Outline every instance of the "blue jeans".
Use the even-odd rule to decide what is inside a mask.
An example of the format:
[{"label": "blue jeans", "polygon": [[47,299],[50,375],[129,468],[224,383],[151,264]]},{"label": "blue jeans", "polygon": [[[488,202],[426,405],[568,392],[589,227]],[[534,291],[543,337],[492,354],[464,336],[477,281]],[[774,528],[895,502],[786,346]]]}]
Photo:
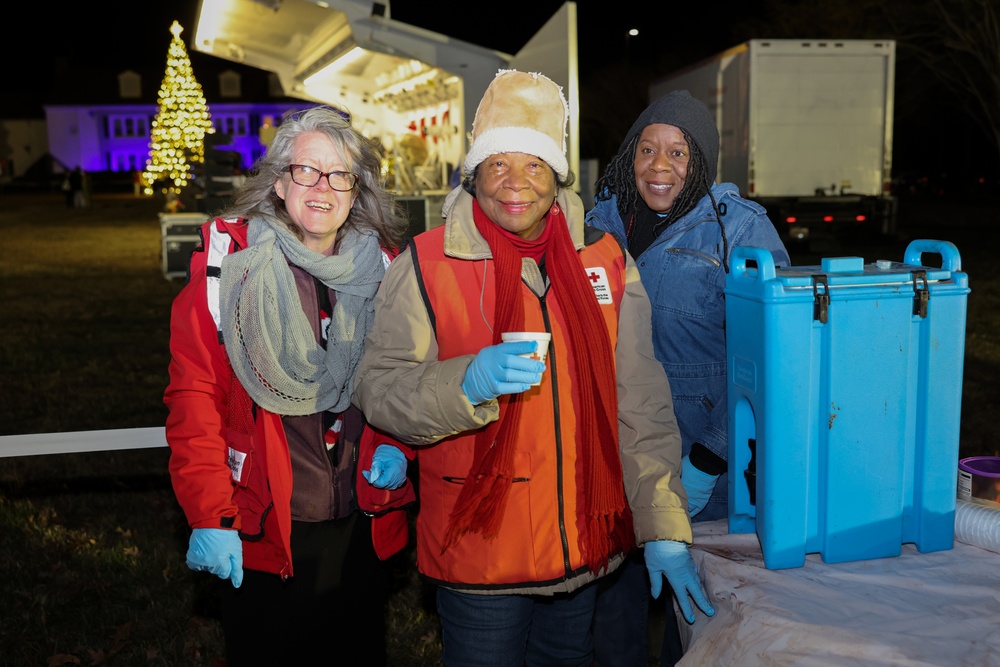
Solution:
[{"label": "blue jeans", "polygon": [[442,662],[447,667],[590,667],[593,657],[591,628],[597,592],[596,584],[592,583],[572,593],[552,596],[508,595],[475,595],[442,588],[437,590],[437,609],[441,624],[443,649]]}]

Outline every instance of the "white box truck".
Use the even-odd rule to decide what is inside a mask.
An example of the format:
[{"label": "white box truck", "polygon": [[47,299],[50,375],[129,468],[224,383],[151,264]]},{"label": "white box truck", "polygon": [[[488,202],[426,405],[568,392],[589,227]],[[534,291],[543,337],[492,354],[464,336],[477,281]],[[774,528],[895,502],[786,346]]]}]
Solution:
[{"label": "white box truck", "polygon": [[851,232],[871,232],[886,235],[896,232],[896,201],[890,192],[895,48],[894,40],[838,40],[754,39],[655,81],[650,87],[651,101],[673,89],[686,89],[707,105],[716,118],[721,137],[718,180],[736,183],[743,195],[764,205],[782,237],[793,242]]}]

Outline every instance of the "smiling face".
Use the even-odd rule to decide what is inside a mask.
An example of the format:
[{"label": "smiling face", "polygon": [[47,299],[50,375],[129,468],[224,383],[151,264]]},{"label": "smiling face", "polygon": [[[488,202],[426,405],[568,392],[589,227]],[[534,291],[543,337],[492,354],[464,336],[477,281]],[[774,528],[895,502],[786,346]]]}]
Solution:
[{"label": "smiling face", "polygon": [[[302,232],[304,245],[320,254],[331,255],[337,233],[346,220],[356,197],[357,189],[347,192],[332,190],[328,178],[322,177],[316,185],[311,187],[302,186],[293,182],[287,170],[274,184],[278,196],[285,201],[286,208],[293,222]],[[296,138],[291,157],[291,163],[313,167],[321,172],[342,171],[351,171],[330,138],[319,132],[310,132]]]},{"label": "smiling face", "polygon": [[557,189],[556,174],[547,163],[535,156],[523,153],[503,153],[493,155],[485,159],[479,166],[476,173],[476,198],[482,210],[491,220],[502,228],[527,240],[533,240],[539,237],[544,229],[544,220],[554,201]]},{"label": "smiling face", "polygon": [[661,124],[651,124],[642,131],[637,144],[634,162],[634,171],[638,193],[650,209],[659,214],[669,211],[684,185],[686,179],[690,154],[689,146],[681,129],[673,125]]}]

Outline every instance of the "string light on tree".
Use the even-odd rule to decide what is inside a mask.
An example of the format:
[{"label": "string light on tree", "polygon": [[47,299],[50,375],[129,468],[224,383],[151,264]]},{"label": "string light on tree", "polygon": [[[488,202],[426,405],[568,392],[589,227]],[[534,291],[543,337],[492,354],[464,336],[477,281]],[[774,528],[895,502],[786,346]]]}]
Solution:
[{"label": "string light on tree", "polygon": [[191,176],[191,164],[202,162],[204,158],[204,134],[214,132],[208,107],[200,85],[195,78],[188,53],[180,35],[184,29],[175,19],[169,30],[173,35],[168,52],[166,70],[158,95],[158,111],[151,125],[149,157],[142,178],[145,194],[151,194],[158,185],[163,192],[177,194],[186,186]]}]

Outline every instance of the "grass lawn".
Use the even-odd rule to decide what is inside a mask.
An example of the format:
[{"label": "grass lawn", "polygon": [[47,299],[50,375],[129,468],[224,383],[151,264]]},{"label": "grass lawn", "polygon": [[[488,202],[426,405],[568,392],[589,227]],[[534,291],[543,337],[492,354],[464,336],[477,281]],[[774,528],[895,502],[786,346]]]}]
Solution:
[{"label": "grass lawn", "polygon": [[[110,665],[225,665],[210,575],[190,572],[183,562],[189,531],[173,495],[166,471],[168,451],[164,448],[0,459],[0,663],[13,666]],[[169,306],[182,284],[162,277],[160,251],[159,202],[125,195],[96,195],[89,210],[68,209],[57,194],[0,196],[0,435],[162,426],[166,415],[161,396],[167,381]],[[999,454],[995,423],[1000,365],[1000,297],[991,231],[1000,208],[996,202],[913,200],[901,204],[902,238],[875,246],[834,248],[821,256],[862,255],[867,263],[879,259],[902,260],[907,238],[937,238],[956,243],[970,278],[961,433],[961,455]],[[396,667],[436,665],[440,649],[436,619],[428,592],[415,575],[410,550],[398,560],[396,588],[388,611],[390,664]],[[820,256],[793,253],[793,265],[816,263]]]},{"label": "grass lawn", "polygon": [[[190,571],[183,562],[190,531],[174,497],[166,470],[168,449],[161,448],[0,459],[0,664],[7,666],[116,665],[221,666],[225,664],[214,589],[216,577]],[[159,202],[125,195],[96,195],[89,210],[66,209],[60,194],[46,196],[0,195],[0,435],[64,432],[161,426],[167,414],[161,398],[167,382],[169,307],[183,282],[165,280],[161,268]],[[410,550],[396,559],[396,584],[388,614],[391,665],[415,667],[439,664],[437,622],[427,591],[416,577]]]}]

